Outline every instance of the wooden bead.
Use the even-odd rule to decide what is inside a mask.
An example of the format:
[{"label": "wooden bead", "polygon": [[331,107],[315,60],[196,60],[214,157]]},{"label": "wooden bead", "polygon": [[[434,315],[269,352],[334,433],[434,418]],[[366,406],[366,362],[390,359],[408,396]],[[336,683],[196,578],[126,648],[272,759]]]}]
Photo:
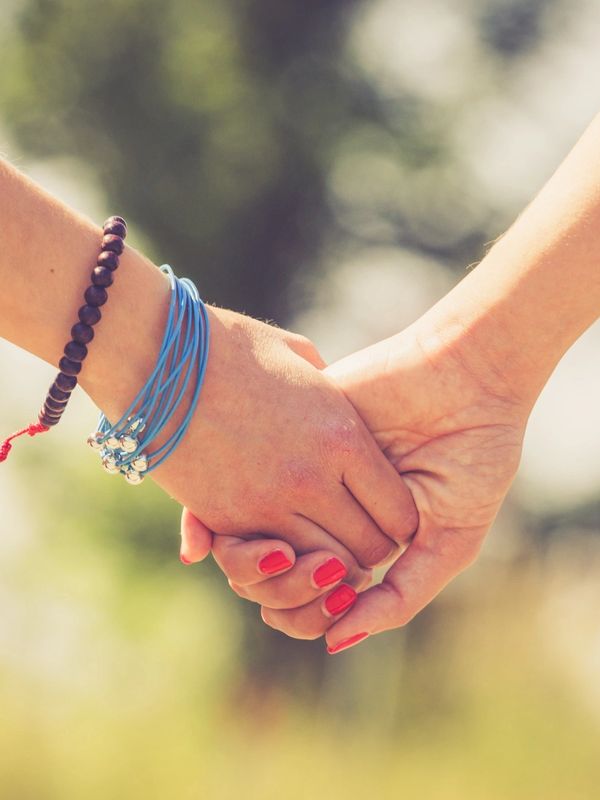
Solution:
[{"label": "wooden bead", "polygon": [[110,234],[118,236],[125,240],[127,233],[127,226],[123,222],[116,221],[109,224],[105,223],[104,228],[104,232],[106,236]]},{"label": "wooden bead", "polygon": [[124,218],[118,215],[111,215],[103,224],[103,229],[117,222],[123,224],[127,229],[127,224]]},{"label": "wooden bead", "polygon": [[71,392],[76,386],[78,381],[76,377],[65,373],[64,372],[60,372],[55,379],[55,383],[59,390],[66,392]]},{"label": "wooden bead", "polygon": [[71,336],[74,342],[79,342],[79,344],[88,344],[94,337],[94,329],[89,325],[84,325],[83,322],[76,322],[71,329]]},{"label": "wooden bead", "polygon": [[111,270],[104,266],[96,266],[92,272],[91,278],[94,285],[102,287],[109,287],[113,282],[113,276]]},{"label": "wooden bead", "polygon": [[88,353],[88,350],[85,344],[75,341],[71,341],[64,347],[64,354],[71,360],[81,362],[85,359]]},{"label": "wooden bead", "polygon": [[104,251],[111,251],[119,255],[123,253],[124,248],[124,244],[123,239],[119,236],[111,234],[108,234],[103,237],[101,245],[101,249]]},{"label": "wooden bead", "polygon": [[56,380],[51,386],[48,392],[48,396],[57,401],[66,403],[70,399],[71,393],[70,391],[64,391],[57,387]]},{"label": "wooden bead", "polygon": [[98,323],[102,316],[99,308],[89,305],[84,305],[79,310],[78,315],[81,322],[87,325],[92,326]]},{"label": "wooden bead", "polygon": [[45,401],[42,410],[45,415],[49,417],[61,417],[64,410],[64,406],[59,410],[54,410],[49,407]]},{"label": "wooden bead", "polygon": [[48,396],[45,401],[44,408],[51,412],[58,412],[62,413],[65,407],[66,407],[66,403],[60,403],[53,399],[52,397]]},{"label": "wooden bead", "polygon": [[60,417],[50,417],[45,414],[43,409],[39,412],[38,421],[47,427],[51,427],[55,425],[60,421]]},{"label": "wooden bead", "polygon": [[87,304],[96,307],[101,306],[107,302],[108,295],[105,289],[98,286],[92,285],[86,289],[84,296]]},{"label": "wooden bead", "polygon": [[109,270],[113,271],[117,269],[119,265],[119,256],[114,252],[106,250],[100,252],[97,258],[97,265],[108,268]]},{"label": "wooden bead", "polygon": [[69,359],[63,356],[59,362],[59,370],[69,376],[76,376],[80,373],[82,366],[81,362],[76,362]]},{"label": "wooden bead", "polygon": [[38,416],[39,422],[48,427],[58,423],[74,389],[78,382],[77,376],[81,370],[83,361],[88,355],[87,345],[94,337],[93,326],[101,320],[102,314],[99,308],[107,302],[108,296],[105,288],[113,284],[112,272],[119,267],[119,257],[124,251],[124,240],[127,234],[127,225],[125,220],[116,214],[106,220],[103,226],[103,235],[100,254],[97,259],[97,264],[92,273],[92,285],[87,288],[84,295],[86,304],[80,307],[78,314],[79,320],[71,330],[72,341],[68,342],[64,349],[64,356],[60,359],[59,366],[60,371],[49,390],[43,407]]}]

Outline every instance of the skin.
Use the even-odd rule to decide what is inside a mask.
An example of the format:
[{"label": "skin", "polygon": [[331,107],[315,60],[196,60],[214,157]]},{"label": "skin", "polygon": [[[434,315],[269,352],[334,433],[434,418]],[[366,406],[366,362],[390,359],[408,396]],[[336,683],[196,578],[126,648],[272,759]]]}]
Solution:
[{"label": "skin", "polygon": [[[419,511],[419,527],[413,542],[387,572],[382,583],[361,594],[353,609],[333,621],[324,604],[332,589],[315,592],[310,578],[316,564],[305,554],[284,576],[267,580],[255,568],[265,543],[257,540],[250,545],[230,537],[215,537],[212,546],[215,558],[240,596],[261,604],[265,623],[296,638],[313,639],[326,634],[331,645],[362,631],[372,634],[408,623],[451,579],[473,562],[517,471],[528,412],[526,405],[514,400],[500,384],[486,383],[472,373],[452,347],[420,336],[416,326],[330,366],[327,371],[341,387],[365,421],[383,451],[410,488]],[[185,514],[182,521],[183,551],[191,562],[205,556],[208,544],[191,515]],[[324,561],[329,554],[320,552],[318,561]]]},{"label": "skin", "polygon": [[[319,369],[324,363],[308,340],[230,311],[209,306],[211,341],[208,367],[198,406],[183,443],[151,476],[177,501],[187,506],[211,531],[245,537],[283,535],[297,553],[326,549],[345,559],[349,581],[359,588],[367,584],[372,566],[393,558],[418,525],[416,510],[407,487],[380,451],[343,392]],[[52,364],[58,364],[99,252],[102,230],[38,186],[5,160],[0,160],[0,217],[3,222],[3,246],[0,252],[0,335]],[[120,418],[151,372],[159,352],[168,312],[169,286],[166,277],[143,255],[127,243],[80,376],[80,385],[111,420]],[[155,443],[156,447],[167,437],[179,420],[175,419]],[[35,419],[43,394],[28,413]],[[59,430],[52,430],[44,436],[60,436]]]},{"label": "skin", "polygon": [[[326,632],[327,645],[336,652],[368,635],[406,624],[454,577],[473,562],[517,471],[526,423],[534,403],[560,358],[600,314],[600,120],[598,116],[547,184],[477,268],[407,331],[334,364],[327,372],[345,392],[411,490],[419,513],[419,525],[413,541],[388,571],[382,583],[363,592],[346,613],[332,620],[323,608],[324,596],[313,598],[307,588],[309,577],[301,559],[282,577],[243,583],[242,561],[247,574],[260,545],[255,542],[253,555],[246,556],[244,543],[230,544],[214,536],[213,551],[238,594],[261,604],[264,622],[295,637],[314,638]],[[183,548],[193,561],[204,557],[212,544],[186,511],[182,520]]]}]

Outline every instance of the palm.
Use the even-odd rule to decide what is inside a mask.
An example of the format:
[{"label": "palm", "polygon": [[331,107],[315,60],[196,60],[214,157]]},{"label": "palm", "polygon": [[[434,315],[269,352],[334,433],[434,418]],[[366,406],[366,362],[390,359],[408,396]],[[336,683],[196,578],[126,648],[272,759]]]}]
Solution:
[{"label": "palm", "polygon": [[328,370],[355,406],[379,444],[411,489],[419,512],[419,529],[407,551],[388,572],[381,586],[368,590],[350,613],[336,625],[335,639],[343,638],[342,629],[377,631],[405,623],[437,594],[449,580],[472,562],[508,490],[517,469],[527,414],[501,393],[475,379],[457,358],[446,352],[438,358],[423,350],[413,332],[406,332],[335,364]]}]

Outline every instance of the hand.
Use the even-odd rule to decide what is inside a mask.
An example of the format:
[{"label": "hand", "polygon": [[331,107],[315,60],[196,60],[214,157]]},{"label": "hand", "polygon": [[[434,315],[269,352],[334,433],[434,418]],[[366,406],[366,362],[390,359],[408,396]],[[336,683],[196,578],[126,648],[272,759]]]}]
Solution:
[{"label": "hand", "polygon": [[416,528],[416,511],[408,489],[383,455],[341,390],[315,367],[324,365],[312,345],[305,339],[235,313],[211,308],[211,348],[206,378],[194,418],[185,438],[173,455],[153,473],[158,483],[202,520],[202,535],[208,538],[211,532],[248,537],[260,532],[261,536],[281,535],[300,554],[326,548],[343,560],[355,585],[364,585],[370,567],[390,559]]},{"label": "hand", "polygon": [[[327,643],[333,651],[362,634],[371,634],[406,624],[457,574],[473,562],[512,481],[518,465],[529,406],[515,397],[493,365],[479,352],[472,341],[446,341],[424,318],[424,323],[336,363],[325,372],[336,380],[367,424],[379,444],[411,490],[419,513],[419,528],[409,547],[389,570],[381,584],[365,591],[338,622],[329,612],[321,593],[317,598],[301,562],[277,579],[244,582],[243,565],[248,569],[251,559],[244,560],[244,547],[229,548],[216,537],[214,550],[239,594],[262,604],[263,619],[271,626],[298,638],[315,638],[327,631]],[[184,546],[194,553],[195,522],[186,514],[183,521]],[[294,608],[282,609],[282,600]]]}]

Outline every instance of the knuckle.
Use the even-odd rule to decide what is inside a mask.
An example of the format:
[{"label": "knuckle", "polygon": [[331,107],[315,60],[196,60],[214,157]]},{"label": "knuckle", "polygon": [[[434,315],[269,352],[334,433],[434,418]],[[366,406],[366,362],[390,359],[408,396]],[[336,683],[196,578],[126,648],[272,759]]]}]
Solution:
[{"label": "knuckle", "polygon": [[[281,471],[278,477],[277,484],[277,490],[280,496],[309,496],[319,491],[321,482],[318,470],[315,465],[303,460],[288,461],[285,466]],[[272,508],[273,502],[273,498],[271,493],[270,502]]]},{"label": "knuckle", "polygon": [[301,610],[296,613],[292,610],[283,610],[269,609],[263,606],[261,612],[262,617],[264,622],[271,627],[293,638],[305,640],[314,640],[319,638],[323,635],[326,622],[313,619],[309,619]]},{"label": "knuckle", "polygon": [[[373,540],[362,546],[359,561],[361,565],[366,568],[373,568],[385,564],[400,553],[400,548],[395,542],[378,534],[377,540]],[[372,540],[373,535],[372,531],[368,533]]]},{"label": "knuckle", "polygon": [[259,584],[255,590],[258,595],[260,592],[260,598],[256,600],[264,606],[276,611],[278,610],[283,611],[292,608],[300,602],[298,596],[291,596],[291,592],[287,592],[280,588],[275,593]]},{"label": "knuckle", "polygon": [[297,624],[293,626],[293,632],[292,634],[295,638],[312,641],[318,639],[323,635],[325,626],[320,624],[313,623],[311,624]]},{"label": "knuckle", "polygon": [[321,445],[325,456],[331,459],[337,460],[341,459],[345,461],[355,458],[362,452],[363,447],[356,420],[346,417],[338,417],[330,422],[321,430]]},{"label": "knuckle", "polygon": [[286,612],[286,616],[288,624],[289,630],[293,631],[292,635],[296,638],[311,640],[317,639],[323,635],[324,628],[327,624],[324,619],[317,617],[303,609],[298,609]]}]

